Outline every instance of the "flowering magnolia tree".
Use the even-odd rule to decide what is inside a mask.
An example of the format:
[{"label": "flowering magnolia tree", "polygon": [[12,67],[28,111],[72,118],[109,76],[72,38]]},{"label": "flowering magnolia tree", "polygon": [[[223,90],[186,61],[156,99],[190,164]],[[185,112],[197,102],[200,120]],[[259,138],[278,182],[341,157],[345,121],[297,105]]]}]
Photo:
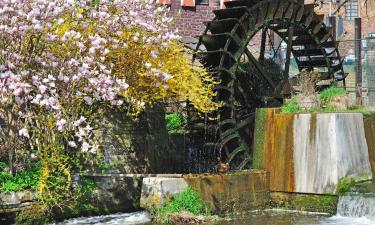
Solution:
[{"label": "flowering magnolia tree", "polygon": [[[86,0],[0,0],[0,113],[6,124],[1,137],[8,148],[16,151],[18,155],[23,153],[51,161],[55,160],[56,169],[42,164],[42,176],[49,177],[52,170],[59,170],[70,180],[71,164],[67,162],[80,154],[96,153],[100,148],[100,141],[94,131],[102,126],[100,117],[102,113],[114,107],[125,107],[128,112],[138,113],[146,106],[154,102],[172,99],[176,101],[188,101],[200,111],[207,112],[217,108],[217,104],[211,100],[214,95],[212,87],[215,83],[201,67],[193,64],[179,42],[176,34],[170,30],[172,19],[168,17],[166,8],[153,5],[146,0],[102,0],[98,1]],[[48,184],[42,182],[40,189],[46,188]],[[70,157],[56,157],[62,154]]]}]

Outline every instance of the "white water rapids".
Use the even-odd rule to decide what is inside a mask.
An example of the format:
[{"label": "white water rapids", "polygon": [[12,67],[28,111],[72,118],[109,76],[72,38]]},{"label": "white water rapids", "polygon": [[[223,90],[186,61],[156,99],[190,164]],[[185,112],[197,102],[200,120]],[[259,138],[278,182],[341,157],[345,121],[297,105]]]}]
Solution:
[{"label": "white water rapids", "polygon": [[55,224],[50,224],[53,225],[107,225],[133,225],[146,224],[150,222],[152,218],[150,214],[146,212],[142,211],[141,212],[127,213],[120,213],[109,215],[100,216],[88,217],[83,217],[66,220],[62,222]]},{"label": "white water rapids", "polygon": [[[352,217],[364,217],[375,220],[375,197],[374,195],[362,194],[347,194],[349,195],[342,196],[340,197],[337,210],[337,214],[341,216]],[[375,221],[372,223],[375,224]]]}]

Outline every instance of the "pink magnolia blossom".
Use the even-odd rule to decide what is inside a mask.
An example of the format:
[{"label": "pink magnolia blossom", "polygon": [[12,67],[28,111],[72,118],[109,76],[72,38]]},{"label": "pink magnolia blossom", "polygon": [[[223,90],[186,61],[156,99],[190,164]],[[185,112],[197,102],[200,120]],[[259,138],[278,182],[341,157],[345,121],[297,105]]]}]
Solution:
[{"label": "pink magnolia blossom", "polygon": [[[118,93],[127,91],[129,86],[126,80],[118,78],[112,74],[113,66],[107,60],[113,49],[124,48],[129,48],[130,44],[117,37],[123,34],[123,28],[135,29],[149,33],[148,37],[143,37],[140,32],[134,34],[130,40],[143,44],[167,46],[170,41],[178,38],[177,34],[169,29],[172,21],[168,14],[167,8],[151,4],[149,0],[100,0],[96,8],[92,6],[92,1],[58,0],[0,0],[0,98],[3,111],[10,109],[14,110],[14,115],[19,115],[18,136],[29,139],[32,132],[32,125],[28,124],[36,121],[42,123],[46,121],[38,121],[41,113],[50,115],[56,123],[55,127],[57,134],[70,133],[70,137],[66,139],[66,144],[71,147],[79,149],[83,152],[96,153],[99,146],[94,144],[93,123],[101,123],[83,115],[67,113],[67,103],[73,100],[80,101],[88,107],[98,104],[105,104],[115,106],[123,105],[124,100],[144,107],[146,103],[120,97]],[[154,69],[150,63],[145,62],[145,67],[162,78],[163,82],[170,79],[170,75]],[[56,27],[63,25],[70,21],[75,21],[79,28],[69,27],[62,33],[56,32]],[[76,49],[62,56],[56,48],[65,45]],[[96,33],[85,36],[85,30],[89,29],[92,20],[101,26],[95,26]],[[32,47],[28,46],[27,51],[19,46],[25,46],[28,40],[34,37]],[[158,58],[158,52],[154,51],[149,55],[153,58]],[[25,127],[31,128],[30,133]]]}]

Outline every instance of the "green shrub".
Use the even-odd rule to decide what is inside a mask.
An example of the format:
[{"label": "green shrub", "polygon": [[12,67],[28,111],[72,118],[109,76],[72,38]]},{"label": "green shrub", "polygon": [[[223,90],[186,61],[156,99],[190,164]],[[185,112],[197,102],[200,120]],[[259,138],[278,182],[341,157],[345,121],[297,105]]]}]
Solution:
[{"label": "green shrub", "polygon": [[185,212],[189,212],[195,215],[209,215],[210,213],[209,209],[203,202],[197,193],[190,188],[188,188],[183,191],[171,199],[172,200],[159,208],[155,212],[155,220],[158,222],[167,223],[169,215],[174,213]]},{"label": "green shrub", "polygon": [[330,101],[334,98],[340,96],[346,96],[346,91],[342,88],[332,87],[327,89],[326,89],[322,91],[319,95],[320,100],[325,103],[329,102]]},{"label": "green shrub", "polygon": [[33,165],[31,169],[26,171],[19,172],[14,176],[9,176],[11,175],[5,172],[0,173],[0,192],[5,192],[20,191],[30,189],[34,189],[37,185],[39,180],[40,170],[40,163]]},{"label": "green shrub", "polygon": [[4,170],[7,166],[8,165],[4,162],[1,162],[0,160],[0,172],[3,172]]},{"label": "green shrub", "polygon": [[300,106],[294,98],[293,97],[290,101],[282,105],[281,110],[282,113],[298,113],[303,111],[302,107]]},{"label": "green shrub", "polygon": [[51,215],[53,215],[41,204],[37,204],[30,207],[31,208],[26,208],[20,211],[17,215],[15,219],[15,225],[44,225],[51,221],[52,221]]},{"label": "green shrub", "polygon": [[353,178],[349,177],[347,178],[341,179],[338,184],[336,189],[336,193],[340,195],[342,195],[350,191],[352,186],[355,184],[355,180]]},{"label": "green shrub", "polygon": [[180,129],[185,125],[187,121],[185,117],[180,113],[171,113],[166,115],[167,129],[168,131],[172,131]]},{"label": "green shrub", "polygon": [[3,184],[4,183],[9,179],[11,179],[11,175],[7,172],[0,172],[0,191]]}]

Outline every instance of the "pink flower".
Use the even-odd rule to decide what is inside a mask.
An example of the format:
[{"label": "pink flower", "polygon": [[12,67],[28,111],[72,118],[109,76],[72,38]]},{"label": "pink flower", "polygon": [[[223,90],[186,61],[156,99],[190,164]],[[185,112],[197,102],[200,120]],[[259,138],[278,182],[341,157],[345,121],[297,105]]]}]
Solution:
[{"label": "pink flower", "polygon": [[60,131],[60,132],[64,130],[64,127],[67,122],[65,119],[62,119],[58,120],[56,124],[58,131]]},{"label": "pink flower", "polygon": [[18,134],[19,132],[19,136],[27,138],[30,138],[28,132],[29,131],[25,128],[21,128],[23,129],[19,130]]},{"label": "pink flower", "polygon": [[68,147],[69,146],[73,148],[76,148],[77,146],[75,142],[73,141],[69,141],[68,143]]},{"label": "pink flower", "polygon": [[86,118],[82,116],[79,118],[79,119],[73,122],[73,126],[76,127],[80,126],[85,120],[86,122]]},{"label": "pink flower", "polygon": [[84,142],[81,147],[81,152],[87,152],[89,150],[90,146],[87,142]]}]

